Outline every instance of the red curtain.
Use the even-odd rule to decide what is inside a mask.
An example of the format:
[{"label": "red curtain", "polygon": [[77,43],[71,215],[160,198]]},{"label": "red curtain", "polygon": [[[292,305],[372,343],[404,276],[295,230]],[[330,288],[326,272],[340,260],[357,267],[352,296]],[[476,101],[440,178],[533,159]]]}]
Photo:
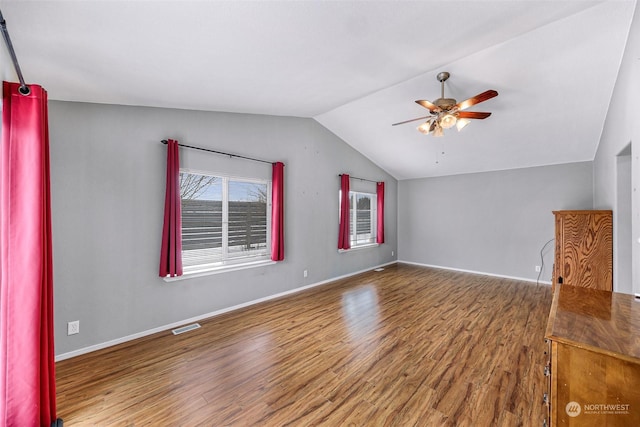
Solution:
[{"label": "red curtain", "polygon": [[179,178],[180,169],[179,160],[179,147],[177,141],[169,139],[167,145],[166,189],[165,194],[164,220],[159,273],[160,277],[172,276],[181,276],[183,273],[183,269],[181,253],[182,249],[181,222],[181,204]]},{"label": "red curtain", "polygon": [[341,190],[340,209],[339,228],[338,249],[350,249],[350,213],[349,194],[350,190],[349,183],[349,175],[345,174],[341,174]]},{"label": "red curtain", "polygon": [[380,244],[384,243],[384,189],[385,187],[384,182],[377,182],[377,232],[376,243]]},{"label": "red curtain", "polygon": [[280,261],[284,260],[284,164],[280,162],[275,162],[272,167],[272,208],[271,251],[271,259],[274,261]]},{"label": "red curtain", "polygon": [[50,178],[47,92],[38,85],[30,85],[30,95],[24,96],[18,92],[20,84],[3,82],[2,136],[0,186],[0,424],[4,426],[49,426],[56,421],[55,365],[53,321],[53,281],[50,196]]}]

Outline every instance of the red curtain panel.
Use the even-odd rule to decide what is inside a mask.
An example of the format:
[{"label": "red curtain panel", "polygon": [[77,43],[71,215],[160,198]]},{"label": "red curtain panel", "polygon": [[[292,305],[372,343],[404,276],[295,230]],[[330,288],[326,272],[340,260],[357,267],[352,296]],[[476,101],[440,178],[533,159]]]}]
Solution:
[{"label": "red curtain panel", "polygon": [[384,182],[377,182],[377,232],[376,243],[380,244],[384,243],[384,198],[385,186]]},{"label": "red curtain panel", "polygon": [[169,139],[167,145],[166,191],[165,195],[164,218],[159,273],[160,277],[168,277],[181,276],[183,273],[182,256],[181,215],[181,204],[179,180],[180,169],[179,158],[179,147],[177,141]]},{"label": "red curtain panel", "polygon": [[341,192],[340,209],[339,228],[338,249],[350,249],[350,230],[349,226],[350,222],[350,218],[349,191],[350,191],[349,182],[350,177],[346,174],[341,174]]},{"label": "red curtain panel", "polygon": [[18,92],[20,84],[3,82],[2,136],[0,154],[0,399],[0,426],[50,426],[56,419],[55,359],[53,325],[53,285],[49,149],[47,92],[38,85],[30,85],[30,95],[24,96]]},{"label": "red curtain panel", "polygon": [[274,261],[280,261],[284,260],[284,173],[284,164],[281,162],[275,162],[272,167],[272,203],[271,258]]}]

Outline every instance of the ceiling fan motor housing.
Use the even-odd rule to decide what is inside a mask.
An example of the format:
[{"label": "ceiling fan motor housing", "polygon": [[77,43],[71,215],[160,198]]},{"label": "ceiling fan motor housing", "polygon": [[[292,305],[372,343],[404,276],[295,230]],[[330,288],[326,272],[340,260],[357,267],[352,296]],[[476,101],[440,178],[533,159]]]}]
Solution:
[{"label": "ceiling fan motor housing", "polygon": [[434,104],[443,110],[447,111],[453,108],[457,103],[455,99],[449,98],[438,98],[432,103]]}]

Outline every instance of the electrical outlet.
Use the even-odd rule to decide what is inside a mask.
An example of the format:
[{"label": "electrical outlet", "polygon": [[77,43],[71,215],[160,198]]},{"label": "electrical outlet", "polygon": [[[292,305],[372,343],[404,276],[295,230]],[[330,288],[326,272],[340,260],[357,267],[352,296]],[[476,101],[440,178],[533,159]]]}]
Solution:
[{"label": "electrical outlet", "polygon": [[79,320],[75,321],[68,322],[68,335],[72,335],[80,333],[79,332]]},{"label": "electrical outlet", "polygon": [[541,266],[537,265],[535,267],[535,272],[540,272],[541,270]]},{"label": "electrical outlet", "polygon": [[303,277],[306,278],[308,277],[308,270],[305,269],[303,272]]},{"label": "electrical outlet", "polygon": [[394,256],[395,251],[394,253],[393,249],[391,252],[391,256]]}]

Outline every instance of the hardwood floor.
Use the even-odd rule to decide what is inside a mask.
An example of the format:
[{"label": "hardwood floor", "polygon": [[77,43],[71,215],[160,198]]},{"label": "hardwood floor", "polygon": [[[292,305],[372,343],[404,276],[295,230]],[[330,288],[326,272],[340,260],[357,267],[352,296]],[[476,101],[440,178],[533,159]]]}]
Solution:
[{"label": "hardwood floor", "polygon": [[57,363],[58,414],[68,426],[162,426],[288,426],[538,426],[542,424],[544,376],[543,336],[551,302],[550,286],[399,264],[378,272],[369,272],[303,292],[202,321],[202,328],[175,337],[169,331]]}]

